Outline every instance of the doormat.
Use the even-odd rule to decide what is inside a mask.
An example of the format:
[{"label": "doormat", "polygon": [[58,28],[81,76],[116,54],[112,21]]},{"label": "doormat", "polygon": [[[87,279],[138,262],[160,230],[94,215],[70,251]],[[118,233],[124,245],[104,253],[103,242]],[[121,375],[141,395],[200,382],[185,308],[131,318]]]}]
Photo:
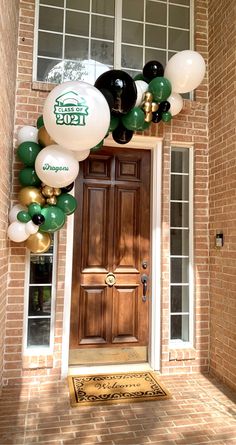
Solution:
[{"label": "doormat", "polygon": [[95,405],[103,403],[127,403],[147,401],[152,401],[171,398],[170,394],[158,380],[155,374],[150,372],[133,372],[135,373],[112,374],[95,375],[75,376],[68,376],[69,383],[71,406],[76,406]]}]

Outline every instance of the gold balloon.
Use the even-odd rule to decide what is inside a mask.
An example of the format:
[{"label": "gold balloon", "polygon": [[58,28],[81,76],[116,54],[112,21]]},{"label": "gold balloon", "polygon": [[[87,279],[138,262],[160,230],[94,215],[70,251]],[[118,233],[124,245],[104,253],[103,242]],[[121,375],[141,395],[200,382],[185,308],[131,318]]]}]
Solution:
[{"label": "gold balloon", "polygon": [[22,188],[19,193],[19,200],[22,205],[28,206],[32,203],[34,202],[42,206],[45,204],[45,199],[38,188],[32,186],[28,186],[23,188]]},{"label": "gold balloon", "polygon": [[54,191],[53,187],[52,187],[45,185],[42,189],[42,193],[45,197],[49,198],[53,196],[54,192]]},{"label": "gold balloon", "polygon": [[151,122],[152,120],[152,112],[148,112],[148,114],[147,112],[144,120],[146,121],[144,122]]},{"label": "gold balloon", "polygon": [[53,191],[54,196],[59,196],[61,193],[61,189],[59,188],[54,188]]},{"label": "gold balloon", "polygon": [[51,137],[48,133],[45,127],[43,125],[38,131],[38,140],[40,145],[44,147],[45,147],[49,145],[53,145],[57,143],[51,138]]},{"label": "gold balloon", "polygon": [[152,110],[152,103],[150,102],[145,102],[143,108],[144,112],[151,112]]},{"label": "gold balloon", "polygon": [[56,205],[57,204],[57,200],[55,196],[53,196],[51,197],[46,199],[47,204],[52,205]]},{"label": "gold balloon", "polygon": [[26,246],[31,252],[36,253],[43,253],[47,251],[50,247],[51,243],[51,238],[50,234],[46,232],[43,233],[39,232],[35,233],[37,234],[30,235],[25,244]]},{"label": "gold balloon", "polygon": [[152,110],[150,111],[155,112],[157,111],[159,106],[156,102],[152,102]]},{"label": "gold balloon", "polygon": [[152,102],[153,100],[153,96],[151,92],[146,92],[144,98],[145,102]]}]

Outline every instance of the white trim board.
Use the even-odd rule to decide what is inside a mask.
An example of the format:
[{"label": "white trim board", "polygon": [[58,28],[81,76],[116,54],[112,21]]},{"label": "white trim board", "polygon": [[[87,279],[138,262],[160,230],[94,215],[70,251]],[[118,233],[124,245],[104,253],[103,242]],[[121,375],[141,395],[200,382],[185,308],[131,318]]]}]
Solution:
[{"label": "white trim board", "polygon": [[[151,150],[151,163],[152,167],[151,186],[151,261],[152,265],[151,272],[151,281],[152,295],[150,321],[151,319],[150,338],[149,365],[153,370],[160,370],[160,340],[161,334],[160,330],[161,286],[161,196],[162,170],[162,138],[148,136],[134,135],[132,139],[128,144],[122,145],[117,144],[110,136],[106,138],[105,145],[109,147],[118,147],[123,148],[144,149]],[[69,371],[69,346],[70,324],[71,295],[73,247],[73,215],[68,219],[67,232],[66,265],[65,276],[63,326],[62,351],[62,360],[61,377],[66,378]],[[89,367],[80,366],[81,372],[86,372]],[[112,369],[115,369],[113,364]]]}]

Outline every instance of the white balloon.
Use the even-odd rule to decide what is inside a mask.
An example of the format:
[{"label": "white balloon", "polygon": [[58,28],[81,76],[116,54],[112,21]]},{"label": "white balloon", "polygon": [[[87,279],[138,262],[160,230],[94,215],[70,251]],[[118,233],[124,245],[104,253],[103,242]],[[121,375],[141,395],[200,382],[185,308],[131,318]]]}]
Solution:
[{"label": "white balloon", "polygon": [[148,83],[144,81],[140,80],[139,80],[135,81],[135,82],[137,90],[137,101],[136,99],[135,107],[139,107],[141,105],[143,98],[143,97],[145,93],[148,89]]},{"label": "white balloon", "polygon": [[30,221],[25,224],[25,228],[26,234],[31,235],[36,234],[38,231],[39,230],[39,226],[36,225],[32,222],[34,221]]},{"label": "white balloon", "polygon": [[30,126],[24,126],[19,130],[17,138],[18,144],[19,145],[24,142],[29,141],[37,143],[38,141],[38,130],[36,127]]},{"label": "white balloon", "polygon": [[75,152],[73,152],[75,157],[76,158],[78,162],[82,162],[84,160],[88,157],[90,153],[90,149],[87,149],[87,150]]},{"label": "white balloon", "polygon": [[170,96],[166,100],[170,103],[170,107],[169,111],[173,117],[174,116],[176,115],[182,110],[183,106],[183,100],[182,96],[178,93],[172,92]]},{"label": "white balloon", "polygon": [[78,174],[79,170],[79,164],[72,152],[58,145],[52,145],[46,147],[40,151],[36,158],[35,165],[35,169],[38,176],[44,184],[49,186],[58,188],[65,187],[72,183],[76,178]]},{"label": "white balloon", "polygon": [[18,221],[13,221],[8,228],[7,234],[10,240],[14,241],[15,242],[22,242],[26,240],[29,236],[26,232],[25,228],[26,226],[26,224]]},{"label": "white balloon", "polygon": [[9,212],[9,222],[11,223],[15,221],[19,221],[17,219],[17,214],[21,211],[26,211],[26,212],[28,211],[27,207],[20,204],[17,204],[13,206]]},{"label": "white balloon", "polygon": [[95,87],[87,83],[80,81],[70,81],[59,85],[50,92],[45,102],[43,114],[44,122],[46,128],[50,136],[60,145],[70,150],[79,151],[83,151],[91,148],[98,144],[106,135],[110,124],[110,112],[108,104],[102,93]]},{"label": "white balloon", "polygon": [[166,66],[164,74],[164,77],[168,79],[171,83],[172,87],[172,91],[180,93],[186,93],[191,91],[198,87],[202,81],[204,77],[205,73],[205,62],[202,56],[198,52],[189,50],[185,50],[178,53],[171,57]]}]

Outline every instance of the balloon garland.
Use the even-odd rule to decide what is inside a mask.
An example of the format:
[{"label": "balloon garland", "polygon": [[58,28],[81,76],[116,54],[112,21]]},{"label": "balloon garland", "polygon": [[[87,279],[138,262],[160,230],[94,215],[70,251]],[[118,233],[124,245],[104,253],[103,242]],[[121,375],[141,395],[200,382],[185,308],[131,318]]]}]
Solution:
[{"label": "balloon garland", "polygon": [[168,122],[183,109],[183,100],[180,94],[189,92],[198,87],[205,75],[205,62],[201,55],[194,51],[186,50],[176,54],[169,60],[165,69],[159,61],[150,61],[144,66],[143,71],[134,78],[122,70],[111,70],[104,73],[97,79],[94,86],[81,81],[63,83],[55,87],[47,97],[44,106],[43,116],[39,116],[36,126],[25,126],[19,129],[17,155],[24,165],[19,174],[19,181],[23,188],[19,192],[19,204],[14,205],[9,213],[8,237],[15,242],[25,242],[26,247],[33,253],[43,253],[49,249],[51,242],[51,234],[61,229],[65,225],[66,217],[76,212],[77,200],[70,194],[79,171],[79,163],[88,157],[90,153],[101,149],[105,138],[110,132],[117,143],[126,144],[131,140],[135,131],[144,131],[153,123]]}]

